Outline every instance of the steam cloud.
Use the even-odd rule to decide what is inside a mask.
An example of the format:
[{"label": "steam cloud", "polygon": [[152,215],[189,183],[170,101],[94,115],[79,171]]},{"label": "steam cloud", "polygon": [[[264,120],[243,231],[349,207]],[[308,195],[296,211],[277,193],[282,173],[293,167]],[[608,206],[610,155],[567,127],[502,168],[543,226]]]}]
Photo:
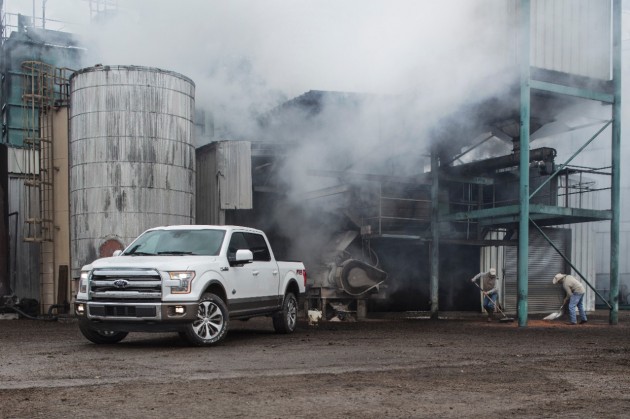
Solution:
[{"label": "steam cloud", "polygon": [[[120,4],[119,14],[95,26],[88,26],[83,34],[88,50],[87,66],[98,63],[154,66],[179,72],[193,79],[197,86],[197,103],[213,114],[219,137],[248,138],[256,135],[257,126],[255,118],[287,99],[312,89],[394,95],[405,94],[421,99],[410,105],[406,113],[416,120],[428,121],[463,100],[467,95],[479,95],[479,82],[501,71],[496,54],[505,50],[502,39],[496,36],[497,21],[492,14],[489,0],[468,1],[458,0],[439,2],[357,0],[285,1],[281,0],[190,1],[185,2],[128,0]],[[492,90],[501,84],[494,79],[485,87]],[[509,23],[499,21],[498,27]],[[416,131],[417,140],[423,134]]]},{"label": "steam cloud", "polygon": [[[335,179],[307,175],[305,168],[399,175],[411,175],[423,172],[430,134],[441,117],[468,102],[503,92],[510,79],[504,69],[514,64],[506,53],[514,41],[496,33],[512,26],[503,16],[506,11],[490,0],[453,0],[437,2],[406,0],[383,2],[379,0],[290,0],[189,1],[185,2],[128,0],[122,3],[118,14],[89,27],[82,35],[88,48],[86,66],[98,63],[153,66],[182,73],[196,82],[196,105],[210,113],[214,122],[214,137],[201,141],[232,139],[287,141],[300,143],[280,175],[298,207],[303,192],[337,184]],[[261,130],[259,119],[281,104],[310,90],[359,93],[348,97],[353,106],[335,101],[335,96],[323,99],[324,108],[315,116],[295,114],[274,129]],[[276,226],[291,226],[293,236],[303,227],[311,233],[296,235],[312,239],[294,250],[300,258],[330,238],[323,228],[317,238],[311,225],[292,225],[281,209]],[[328,203],[315,200],[306,203],[309,212],[316,213]],[[333,231],[337,228],[328,216],[327,228]]]}]

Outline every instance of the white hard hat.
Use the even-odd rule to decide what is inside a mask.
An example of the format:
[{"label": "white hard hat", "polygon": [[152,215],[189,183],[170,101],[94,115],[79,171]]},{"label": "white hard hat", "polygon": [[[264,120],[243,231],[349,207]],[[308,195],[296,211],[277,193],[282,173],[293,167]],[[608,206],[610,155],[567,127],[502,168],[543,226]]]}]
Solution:
[{"label": "white hard hat", "polygon": [[490,268],[489,270],[489,274],[492,276],[496,276],[496,269],[494,268]]},{"label": "white hard hat", "polygon": [[554,284],[556,284],[566,276],[566,274],[559,273],[555,275],[552,282]]}]

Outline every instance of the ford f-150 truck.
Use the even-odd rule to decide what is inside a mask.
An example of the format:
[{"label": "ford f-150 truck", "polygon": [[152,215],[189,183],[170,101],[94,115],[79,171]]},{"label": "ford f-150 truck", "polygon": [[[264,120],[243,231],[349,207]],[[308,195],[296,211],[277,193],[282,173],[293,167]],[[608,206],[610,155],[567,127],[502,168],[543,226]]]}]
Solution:
[{"label": "ford f-150 truck", "polygon": [[121,252],[115,252],[113,257],[99,259],[82,268],[74,307],[82,334],[89,340],[98,344],[116,343],[125,338],[129,332],[177,332],[195,346],[210,346],[221,342],[226,335],[230,319],[246,319],[256,316],[272,316],[275,331],[279,333],[292,333],[296,327],[298,312],[298,299],[305,293],[306,271],[302,262],[284,262],[276,261],[266,236],[262,231],[245,227],[223,226],[181,225],[148,229]]}]

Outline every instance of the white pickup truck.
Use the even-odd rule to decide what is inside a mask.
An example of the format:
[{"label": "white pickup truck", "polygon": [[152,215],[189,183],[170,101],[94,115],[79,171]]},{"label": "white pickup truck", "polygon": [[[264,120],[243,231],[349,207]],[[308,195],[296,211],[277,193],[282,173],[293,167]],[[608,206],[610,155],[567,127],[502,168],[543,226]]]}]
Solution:
[{"label": "white pickup truck", "polygon": [[272,316],[275,331],[279,333],[292,333],[296,327],[298,311],[298,299],[305,293],[306,271],[302,262],[284,262],[276,261],[266,236],[262,231],[245,227],[223,226],[181,225],[148,229],[125,249],[112,257],[99,259],[83,267],[74,306],[82,334],[89,340],[98,344],[116,343],[125,338],[129,332],[177,332],[191,344],[198,346],[210,346],[221,342],[226,335],[230,319],[246,319],[256,316]]}]

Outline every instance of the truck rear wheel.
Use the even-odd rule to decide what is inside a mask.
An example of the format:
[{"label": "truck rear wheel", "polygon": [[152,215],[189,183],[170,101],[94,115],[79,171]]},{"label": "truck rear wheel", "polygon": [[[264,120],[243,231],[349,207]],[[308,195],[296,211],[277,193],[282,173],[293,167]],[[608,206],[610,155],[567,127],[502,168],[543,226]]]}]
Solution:
[{"label": "truck rear wheel", "polygon": [[282,310],[273,315],[273,326],[276,333],[286,334],[291,333],[295,330],[297,324],[298,306],[297,300],[295,296],[292,292],[288,292],[285,296],[283,301]]},{"label": "truck rear wheel", "polygon": [[92,328],[87,321],[79,321],[79,328],[84,337],[85,337],[90,341],[96,344],[114,344],[119,342],[125,338],[129,334],[126,332],[104,331],[97,330]]},{"label": "truck rear wheel", "polygon": [[197,319],[187,325],[185,332],[187,340],[193,345],[198,346],[211,346],[220,343],[225,337],[227,333],[229,318],[227,307],[221,298],[214,294],[210,293],[205,293],[199,302],[198,307]]}]

